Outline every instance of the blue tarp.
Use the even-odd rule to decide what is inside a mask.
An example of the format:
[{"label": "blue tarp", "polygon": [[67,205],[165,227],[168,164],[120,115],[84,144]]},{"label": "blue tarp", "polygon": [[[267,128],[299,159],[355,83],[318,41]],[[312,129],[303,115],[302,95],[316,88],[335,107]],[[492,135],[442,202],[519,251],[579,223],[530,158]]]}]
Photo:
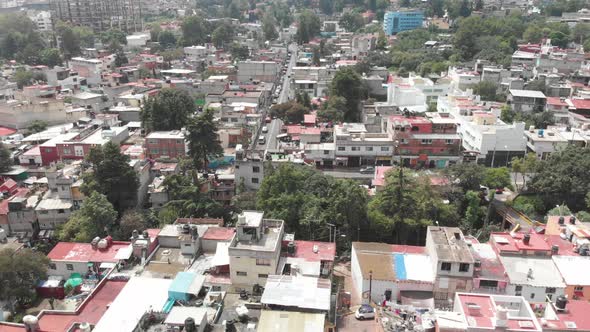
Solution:
[{"label": "blue tarp", "polygon": [[184,300],[184,301],[188,300],[190,295],[189,292],[189,288],[196,276],[196,274],[189,272],[179,272],[176,276],[169,288],[168,293],[169,298],[175,300]]},{"label": "blue tarp", "polygon": [[394,265],[397,280],[405,280],[407,279],[407,275],[405,266],[404,255],[402,254],[394,254]]}]

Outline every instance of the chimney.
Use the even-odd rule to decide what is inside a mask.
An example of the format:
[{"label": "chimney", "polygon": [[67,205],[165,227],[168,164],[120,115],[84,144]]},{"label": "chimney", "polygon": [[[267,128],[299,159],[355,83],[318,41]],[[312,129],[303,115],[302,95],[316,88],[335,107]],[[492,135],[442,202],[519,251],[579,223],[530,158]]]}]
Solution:
[{"label": "chimney", "polygon": [[525,234],[523,238],[523,242],[525,245],[529,245],[530,241],[530,236],[531,238],[530,234]]}]

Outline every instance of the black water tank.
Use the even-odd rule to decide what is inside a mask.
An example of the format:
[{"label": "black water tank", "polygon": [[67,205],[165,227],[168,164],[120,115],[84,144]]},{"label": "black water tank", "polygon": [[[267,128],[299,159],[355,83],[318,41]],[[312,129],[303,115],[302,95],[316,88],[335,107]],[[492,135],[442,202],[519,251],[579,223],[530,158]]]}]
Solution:
[{"label": "black water tank", "polygon": [[191,317],[189,317],[185,319],[184,324],[184,331],[189,332],[197,332],[194,319]]},{"label": "black water tank", "polygon": [[569,219],[570,224],[574,225],[576,222],[576,218],[573,216],[572,215]]},{"label": "black water tank", "polygon": [[568,302],[567,298],[563,295],[559,295],[556,300],[556,304],[555,304],[557,308],[561,310],[565,310],[567,302]]},{"label": "black water tank", "polygon": [[530,243],[530,236],[531,238],[530,234],[525,234],[523,238],[523,242],[526,246],[527,245]]},{"label": "black water tank", "polygon": [[563,225],[565,223],[565,219],[562,215],[561,217],[560,215],[558,223],[561,225]]},{"label": "black water tank", "polygon": [[228,320],[226,321],[225,330],[227,332],[236,332],[235,324],[233,320]]}]

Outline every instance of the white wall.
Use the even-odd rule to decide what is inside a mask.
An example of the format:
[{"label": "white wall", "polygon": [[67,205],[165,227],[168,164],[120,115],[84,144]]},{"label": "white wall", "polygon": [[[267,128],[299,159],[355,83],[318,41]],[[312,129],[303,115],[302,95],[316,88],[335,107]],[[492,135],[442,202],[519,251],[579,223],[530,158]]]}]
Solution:
[{"label": "white wall", "polygon": [[[545,302],[546,295],[547,295],[545,287],[535,287],[527,285],[521,285],[522,287],[521,295],[529,302]],[[506,291],[506,295],[516,295],[516,286],[518,285],[512,284],[508,284]],[[565,294],[565,288],[556,288],[556,292],[552,296],[552,300],[555,300],[559,296]],[[534,293],[534,297],[530,296]]]},{"label": "white wall", "polygon": [[[51,262],[56,265],[56,269],[48,268],[47,273],[51,276],[62,276],[67,278],[73,273],[79,273],[83,275],[88,271],[87,262],[53,261]],[[73,270],[67,270],[67,264],[72,264]]]}]

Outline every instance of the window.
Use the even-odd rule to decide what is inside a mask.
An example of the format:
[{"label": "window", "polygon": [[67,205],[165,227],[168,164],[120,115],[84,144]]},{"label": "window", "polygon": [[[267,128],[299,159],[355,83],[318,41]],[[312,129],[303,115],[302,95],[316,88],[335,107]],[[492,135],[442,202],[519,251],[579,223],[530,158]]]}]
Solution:
[{"label": "window", "polygon": [[406,139],[401,139],[400,142],[400,144],[408,144],[408,140]]},{"label": "window", "polygon": [[432,139],[422,139],[421,142],[423,144],[432,144]]},{"label": "window", "polygon": [[338,151],[344,151],[347,149],[344,147],[338,147]]},{"label": "window", "polygon": [[58,213],[61,214],[65,213],[65,210],[63,209],[58,209]]},{"label": "window", "polygon": [[447,145],[449,145],[453,144],[454,141],[451,139],[446,139],[445,141]]},{"label": "window", "polygon": [[192,244],[190,243],[185,243],[184,246],[187,247],[191,247]]},{"label": "window", "polygon": [[461,272],[468,272],[470,267],[470,265],[466,263],[460,263],[459,270]]},{"label": "window", "polygon": [[66,264],[66,266],[67,270],[71,270],[69,271],[73,270],[73,265],[71,264]]},{"label": "window", "polygon": [[389,151],[389,147],[382,147],[381,146],[380,151],[384,152]]},{"label": "window", "polygon": [[71,153],[71,150],[68,148],[64,148],[63,150],[63,154],[68,155],[72,154]]},{"label": "window", "polygon": [[575,286],[574,289],[575,292],[582,292],[584,288],[583,286]]},{"label": "window", "polygon": [[258,274],[258,278],[268,278],[268,274]]},{"label": "window", "polygon": [[158,144],[158,140],[156,139],[148,139],[148,144]]},{"label": "window", "polygon": [[159,149],[150,149],[150,153],[153,154],[158,154],[159,153]]},{"label": "window", "polygon": [[547,287],[545,291],[546,293],[550,294],[554,294],[556,292],[556,288],[552,287]]},{"label": "window", "polygon": [[45,151],[47,153],[51,153],[52,151],[52,149],[50,148],[46,148]]},{"label": "window", "polygon": [[45,210],[41,210],[40,209],[39,214],[43,214],[44,215],[49,214],[49,211]]},{"label": "window", "polygon": [[256,265],[261,266],[270,266],[271,264],[271,263],[270,259],[256,259]]},{"label": "window", "polygon": [[531,299],[534,299],[535,297],[535,293],[531,293],[530,296]]},{"label": "window", "polygon": [[351,150],[354,151],[360,151],[360,147],[351,147]]},{"label": "window", "polygon": [[411,131],[419,131],[419,127],[415,126],[414,125],[411,129]]},{"label": "window", "polygon": [[253,184],[258,184],[259,183],[259,179],[257,178],[252,178],[252,180],[251,180]]},{"label": "window", "polygon": [[326,155],[330,154],[329,153],[329,150],[323,150],[323,154]]},{"label": "window", "polygon": [[237,271],[236,274],[238,276],[247,276],[247,272]]},{"label": "window", "polygon": [[441,271],[451,271],[451,263],[447,262],[442,262],[441,265]]},{"label": "window", "polygon": [[258,166],[253,166],[253,173],[259,173],[260,171],[260,167]]},{"label": "window", "polygon": [[518,291],[516,292],[521,291],[522,291],[522,286],[518,285],[516,286],[515,287],[515,291]]},{"label": "window", "polygon": [[56,264],[54,263],[50,263],[49,266],[50,269],[52,270],[56,270]]}]

